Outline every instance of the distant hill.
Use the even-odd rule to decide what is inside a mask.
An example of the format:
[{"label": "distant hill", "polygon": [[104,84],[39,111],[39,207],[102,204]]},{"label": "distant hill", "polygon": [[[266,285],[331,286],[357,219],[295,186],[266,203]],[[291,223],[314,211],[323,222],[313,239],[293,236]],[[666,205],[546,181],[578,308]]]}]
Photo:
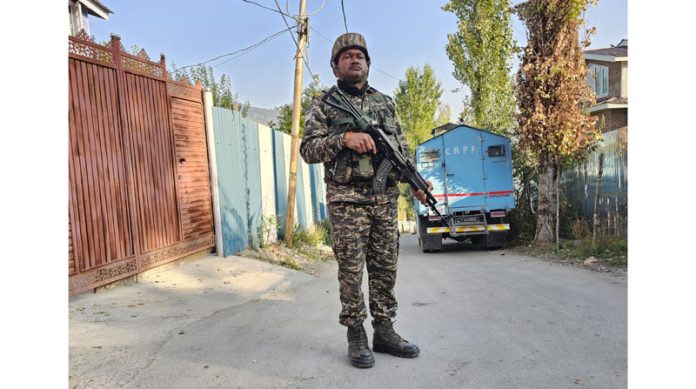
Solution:
[{"label": "distant hill", "polygon": [[268,122],[272,120],[277,120],[278,115],[281,114],[279,110],[274,108],[270,109],[261,108],[250,106],[247,116],[247,119],[249,119],[268,126]]}]

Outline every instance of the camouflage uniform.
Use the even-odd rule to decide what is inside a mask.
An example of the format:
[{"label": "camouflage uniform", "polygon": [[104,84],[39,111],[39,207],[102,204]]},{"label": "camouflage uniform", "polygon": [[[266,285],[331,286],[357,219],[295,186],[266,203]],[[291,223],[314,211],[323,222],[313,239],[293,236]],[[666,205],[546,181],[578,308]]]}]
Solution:
[{"label": "camouflage uniform", "polygon": [[[372,194],[371,179],[380,160],[380,155],[359,154],[345,146],[345,132],[358,130],[348,114],[326,104],[317,96],[307,109],[304,135],[300,147],[300,152],[306,163],[323,163],[327,188],[327,199],[332,230],[333,250],[339,266],[338,275],[342,308],[338,321],[349,328],[360,324],[368,317],[361,288],[363,269],[367,265],[369,284],[369,306],[371,315],[377,320],[392,321],[396,314],[397,302],[394,295],[398,250],[397,208],[399,192],[397,184],[399,177],[391,176],[385,194]],[[354,95],[344,92],[354,105],[370,116],[400,147],[404,155],[410,158],[408,147],[395,114],[395,107],[392,99],[369,86],[362,95]],[[335,93],[333,88],[326,93]]]}]

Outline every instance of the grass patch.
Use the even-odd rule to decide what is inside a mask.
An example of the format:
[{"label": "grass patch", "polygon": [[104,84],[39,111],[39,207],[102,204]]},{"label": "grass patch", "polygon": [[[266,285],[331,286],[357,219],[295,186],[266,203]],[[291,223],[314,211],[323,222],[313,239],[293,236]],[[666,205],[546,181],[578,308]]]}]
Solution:
[{"label": "grass patch", "polygon": [[581,264],[587,267],[600,270],[605,268],[626,269],[628,265],[627,244],[627,239],[611,235],[601,235],[593,242],[591,236],[581,240],[562,240],[559,246],[559,251],[556,252],[556,243],[545,244],[531,243],[516,246],[515,249],[525,254],[542,258],[559,260],[560,262],[572,264]]},{"label": "grass patch", "polygon": [[[331,239],[331,226],[327,220],[303,230],[296,224],[293,231],[293,247],[289,248],[285,246],[281,227],[275,219],[270,218],[264,220],[259,231],[260,241],[265,243],[257,247],[249,247],[238,255],[261,260],[295,270],[306,272],[310,274],[317,274],[321,267],[321,263],[328,262],[334,258],[330,245]],[[269,232],[274,224],[281,233],[281,240],[268,241],[270,236]]]},{"label": "grass patch", "polygon": [[322,226],[317,224],[310,227],[306,229],[300,229],[299,226],[295,226],[295,231],[293,235],[293,246],[308,245],[306,246],[315,247],[324,242],[326,232]]}]

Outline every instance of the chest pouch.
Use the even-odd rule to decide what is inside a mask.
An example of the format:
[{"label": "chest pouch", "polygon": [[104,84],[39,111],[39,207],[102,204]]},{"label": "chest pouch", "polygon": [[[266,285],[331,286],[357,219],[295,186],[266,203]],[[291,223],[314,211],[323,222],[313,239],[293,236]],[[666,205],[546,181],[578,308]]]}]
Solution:
[{"label": "chest pouch", "polygon": [[[371,179],[374,175],[373,159],[371,155],[367,154],[360,155],[352,150],[346,148],[340,152],[334,161],[331,177],[332,180],[339,183],[347,183],[356,180],[366,180]],[[352,118],[347,117],[343,118],[330,119],[329,123],[330,133],[342,133],[346,131],[356,131],[356,126],[355,122]]]},{"label": "chest pouch", "polygon": [[351,154],[351,150],[347,149],[343,149],[338,155],[334,161],[333,166],[331,170],[331,179],[338,183],[344,184],[350,182],[352,179],[353,174],[353,170]]},{"label": "chest pouch", "polygon": [[360,155],[352,151],[351,150],[352,158],[353,174],[353,178],[357,180],[365,180],[370,179],[374,176],[374,172],[373,161],[372,155],[366,154]]}]

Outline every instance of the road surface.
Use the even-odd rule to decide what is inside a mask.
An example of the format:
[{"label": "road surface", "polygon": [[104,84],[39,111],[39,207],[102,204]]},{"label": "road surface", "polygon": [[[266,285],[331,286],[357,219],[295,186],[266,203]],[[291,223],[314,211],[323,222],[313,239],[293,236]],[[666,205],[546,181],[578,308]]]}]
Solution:
[{"label": "road surface", "polygon": [[[99,293],[87,293],[70,298],[70,388],[433,388],[625,388],[627,384],[627,284],[623,278],[519,255],[509,250],[484,251],[447,243],[441,253],[422,254],[414,236],[402,236],[396,291],[399,307],[395,328],[405,338],[419,345],[422,354],[413,360],[375,353],[376,363],[372,369],[356,369],[348,363],[345,329],[338,324],[339,305],[335,263],[329,263],[318,277],[249,259],[236,257],[208,257],[184,263],[172,269],[144,274],[137,283],[115,287]],[[372,329],[369,323],[366,327],[371,340]]]}]

